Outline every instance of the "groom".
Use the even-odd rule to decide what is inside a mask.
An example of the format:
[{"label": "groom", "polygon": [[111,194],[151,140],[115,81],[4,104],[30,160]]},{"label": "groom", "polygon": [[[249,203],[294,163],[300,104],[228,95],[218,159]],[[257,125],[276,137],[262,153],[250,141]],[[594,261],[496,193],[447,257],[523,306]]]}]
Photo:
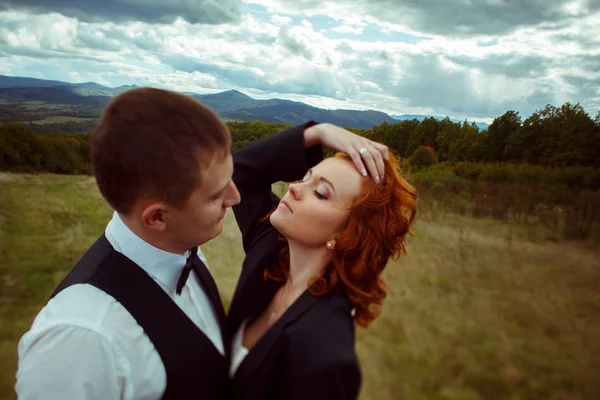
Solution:
[{"label": "groom", "polygon": [[188,96],[157,89],[144,88],[131,90],[118,96],[107,106],[93,137],[92,159],[96,181],[102,195],[115,211],[104,233],[88,251],[54,292],[51,299],[37,316],[31,328],[20,340],[16,391],[20,399],[183,399],[187,398],[220,399],[227,397],[229,359],[225,315],[218,292],[198,246],[219,235],[227,208],[239,203],[240,197],[232,179],[231,137],[226,127],[213,112]]}]

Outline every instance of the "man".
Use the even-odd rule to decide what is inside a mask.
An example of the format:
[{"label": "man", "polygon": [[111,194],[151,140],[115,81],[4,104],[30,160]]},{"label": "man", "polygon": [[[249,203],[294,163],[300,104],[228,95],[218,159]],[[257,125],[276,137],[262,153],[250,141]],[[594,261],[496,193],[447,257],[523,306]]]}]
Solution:
[{"label": "man", "polygon": [[145,88],[131,90],[116,97],[107,107],[95,132],[92,145],[92,163],[100,192],[115,212],[105,231],[57,288],[20,342],[16,390],[20,399],[179,399],[186,398],[219,399],[226,397],[228,388],[229,346],[222,303],[198,246],[217,236],[221,231],[226,209],[240,202],[239,194],[232,181],[233,167],[230,151],[231,139],[228,130],[214,113],[190,97],[164,90]]}]

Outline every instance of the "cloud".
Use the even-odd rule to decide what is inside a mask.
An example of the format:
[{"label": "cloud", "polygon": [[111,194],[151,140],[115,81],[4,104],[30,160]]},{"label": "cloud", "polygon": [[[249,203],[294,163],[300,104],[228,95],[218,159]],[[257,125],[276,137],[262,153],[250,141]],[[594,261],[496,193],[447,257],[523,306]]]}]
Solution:
[{"label": "cloud", "polygon": [[403,25],[422,33],[458,37],[477,35],[500,35],[509,33],[520,27],[536,25],[545,22],[559,22],[571,17],[585,15],[596,12],[600,9],[600,0],[575,0],[565,4],[564,0],[529,0],[507,1],[500,0],[456,1],[380,0],[376,1],[364,0],[246,0],[250,3],[260,4],[271,10],[285,10],[289,13],[302,13],[306,15],[320,15],[333,16],[341,20],[366,20],[394,25]]},{"label": "cloud", "polygon": [[309,41],[299,35],[294,35],[287,26],[283,26],[279,31],[279,35],[277,41],[286,49],[290,52],[295,55],[301,55],[305,58],[312,59],[313,55],[310,49]]},{"label": "cloud", "polygon": [[214,24],[233,22],[239,20],[240,10],[240,0],[149,0],[140,1],[130,0],[43,0],[0,0],[0,11],[14,10],[27,12],[36,14],[57,13],[70,17],[76,18],[81,21],[92,22],[110,21],[114,22],[135,21],[143,21],[149,23],[171,23],[179,17],[191,23]]},{"label": "cloud", "polygon": [[[289,5],[272,15],[255,3],[234,23],[216,25],[198,24],[179,17],[169,24],[154,24],[152,17],[124,23],[121,19],[82,19],[57,13],[41,14],[31,11],[0,11],[0,73],[73,81],[93,81],[110,86],[126,84],[148,85],[201,93],[237,89],[261,98],[276,97],[305,101],[321,107],[339,107],[382,110],[392,114],[413,114],[424,113],[457,117],[492,118],[513,109],[525,116],[549,103],[558,105],[568,101],[582,104],[593,115],[600,106],[600,37],[591,33],[600,25],[600,13],[590,13],[595,3],[577,1],[568,7],[548,6],[566,18],[558,21],[545,15],[532,25],[515,23],[493,35],[482,35],[481,18],[473,20],[470,27],[442,35],[443,27],[429,29],[427,23],[419,22],[419,11],[427,7],[415,1],[396,2],[389,0],[368,3],[362,0],[318,1],[301,0],[295,5],[284,0],[247,0],[270,7]],[[435,8],[450,10],[443,2],[422,2],[432,9],[431,20],[437,18]],[[506,2],[489,0],[476,7],[505,7]],[[513,8],[527,10],[535,1],[513,3]],[[463,11],[464,4],[457,2],[453,12]],[[405,40],[405,36],[418,34],[419,40]],[[175,10],[177,2],[168,6]],[[400,9],[406,11],[400,19]]]},{"label": "cloud", "polygon": [[448,55],[447,59],[457,65],[472,69],[478,70],[490,75],[502,75],[511,78],[528,78],[535,79],[541,76],[545,76],[556,62],[550,58],[539,55],[525,55],[514,53],[506,54],[490,54],[485,56],[471,57],[462,55],[460,56]]},{"label": "cloud", "polygon": [[332,31],[340,33],[356,34],[359,35],[363,33],[365,28],[366,24],[362,24],[358,26],[345,25],[341,25],[334,28],[332,28]]}]

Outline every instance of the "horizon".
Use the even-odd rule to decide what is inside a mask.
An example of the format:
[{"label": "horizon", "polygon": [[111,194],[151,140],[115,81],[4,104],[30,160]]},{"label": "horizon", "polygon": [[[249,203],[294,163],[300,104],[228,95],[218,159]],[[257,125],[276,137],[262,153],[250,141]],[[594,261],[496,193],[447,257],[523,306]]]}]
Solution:
[{"label": "horizon", "polygon": [[600,5],[584,0],[549,2],[539,6],[535,0],[526,0],[509,5],[490,0],[475,5],[401,1],[371,2],[364,0],[316,1],[310,0],[224,0],[219,3],[203,0],[191,4],[178,0],[166,4],[153,0],[145,1],[143,13],[135,4],[100,3],[52,2],[6,0],[0,6],[0,74],[74,83],[95,83],[108,87],[133,86],[152,86],[183,92],[206,94],[235,90],[259,100],[275,98],[301,102],[324,109],[369,110],[383,112],[391,116],[414,115],[448,116],[455,119],[489,123],[510,109],[527,116],[549,104],[578,103],[592,116],[600,109],[600,73],[595,66],[600,64],[600,35],[589,35],[600,23]]}]

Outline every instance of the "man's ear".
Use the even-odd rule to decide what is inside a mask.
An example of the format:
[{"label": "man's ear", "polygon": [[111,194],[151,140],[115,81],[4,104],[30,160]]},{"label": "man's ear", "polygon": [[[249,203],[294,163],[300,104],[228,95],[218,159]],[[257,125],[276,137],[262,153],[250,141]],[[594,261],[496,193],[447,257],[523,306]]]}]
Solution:
[{"label": "man's ear", "polygon": [[163,232],[166,230],[168,217],[168,207],[163,203],[158,202],[154,202],[145,207],[142,212],[141,219],[142,223],[146,228],[156,232]]}]

